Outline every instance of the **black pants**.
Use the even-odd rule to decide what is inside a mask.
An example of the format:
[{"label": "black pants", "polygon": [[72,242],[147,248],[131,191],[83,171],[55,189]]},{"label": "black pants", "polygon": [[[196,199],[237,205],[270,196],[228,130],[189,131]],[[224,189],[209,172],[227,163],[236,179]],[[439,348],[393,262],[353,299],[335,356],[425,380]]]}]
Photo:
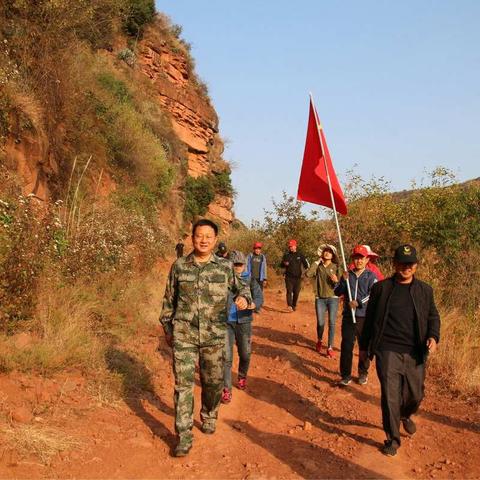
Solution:
[{"label": "black pants", "polygon": [[[353,322],[351,316],[342,316],[342,323],[341,332],[342,336],[340,362],[340,373],[342,378],[350,378],[352,373],[353,351],[356,337],[358,339],[362,333],[365,317],[357,317],[355,325]],[[366,375],[368,372],[370,361],[368,358],[362,362],[359,358],[358,369],[358,375]]]},{"label": "black pants", "polygon": [[287,305],[290,307],[296,308],[297,302],[301,288],[301,278],[291,277],[287,276],[285,277],[286,291],[286,297]]},{"label": "black pants", "polygon": [[383,428],[388,439],[400,446],[400,423],[402,418],[408,418],[417,411],[424,396],[425,364],[413,356],[407,353],[399,353],[388,351],[376,352],[376,368],[381,387],[381,404]]}]

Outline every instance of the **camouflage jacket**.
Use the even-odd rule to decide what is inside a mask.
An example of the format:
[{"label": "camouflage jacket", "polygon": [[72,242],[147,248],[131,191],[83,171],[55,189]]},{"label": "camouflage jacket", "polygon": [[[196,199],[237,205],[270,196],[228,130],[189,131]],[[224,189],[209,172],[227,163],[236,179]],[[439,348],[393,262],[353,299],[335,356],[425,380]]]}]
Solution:
[{"label": "camouflage jacket", "polygon": [[251,303],[251,295],[249,287],[235,274],[231,262],[222,258],[212,255],[209,261],[204,264],[195,263],[193,252],[187,256],[177,259],[172,265],[166,287],[160,320],[166,334],[174,334],[174,342],[181,341],[197,344],[212,344],[224,342],[225,337],[227,310],[227,301],[229,290],[236,296],[243,296]]}]

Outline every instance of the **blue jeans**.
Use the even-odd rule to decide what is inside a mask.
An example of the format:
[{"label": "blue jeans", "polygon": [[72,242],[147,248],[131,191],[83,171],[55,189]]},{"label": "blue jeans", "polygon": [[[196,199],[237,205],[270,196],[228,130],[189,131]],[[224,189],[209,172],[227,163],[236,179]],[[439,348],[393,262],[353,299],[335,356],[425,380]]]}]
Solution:
[{"label": "blue jeans", "polygon": [[315,304],[317,319],[317,335],[318,341],[322,340],[325,324],[325,314],[328,310],[328,347],[333,347],[335,332],[335,327],[339,301],[338,297],[333,297],[329,298],[316,298]]},{"label": "blue jeans", "polygon": [[233,347],[236,342],[239,358],[238,379],[246,378],[248,371],[250,362],[251,352],[252,322],[242,323],[227,322],[226,343],[225,368],[224,373],[224,387],[231,390],[232,386],[232,379],[231,372],[233,360]]}]

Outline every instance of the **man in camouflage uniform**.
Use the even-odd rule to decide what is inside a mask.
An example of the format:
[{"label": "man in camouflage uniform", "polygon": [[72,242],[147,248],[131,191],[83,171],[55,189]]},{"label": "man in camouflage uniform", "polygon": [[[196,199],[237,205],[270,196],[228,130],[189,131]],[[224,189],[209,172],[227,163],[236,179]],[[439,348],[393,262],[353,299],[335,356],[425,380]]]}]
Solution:
[{"label": "man in camouflage uniform", "polygon": [[167,283],[160,320],[163,326],[167,343],[173,348],[173,364],[175,379],[174,399],[175,407],[175,427],[178,438],[178,443],[174,451],[175,456],[186,456],[192,445],[195,364],[199,360],[202,391],[202,405],[201,409],[202,431],[206,433],[214,433],[223,386],[224,362],[226,331],[227,297],[230,290],[236,295],[235,303],[240,310],[247,308],[251,301],[250,291],[235,274],[231,262],[213,254],[219,228],[211,221],[202,218],[192,228],[192,238],[194,251],[185,257],[178,258],[172,266]]}]

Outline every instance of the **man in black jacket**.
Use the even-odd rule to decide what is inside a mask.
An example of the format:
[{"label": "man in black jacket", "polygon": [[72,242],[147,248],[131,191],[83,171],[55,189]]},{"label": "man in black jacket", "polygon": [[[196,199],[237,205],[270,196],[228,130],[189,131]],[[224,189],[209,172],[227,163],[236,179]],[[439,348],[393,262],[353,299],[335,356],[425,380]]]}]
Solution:
[{"label": "man in black jacket", "polygon": [[407,244],[396,248],[393,259],[395,271],[393,276],[375,284],[371,289],[364,327],[360,340],[360,356],[364,358],[376,356],[377,373],[381,386],[381,403],[383,427],[387,437],[382,452],[389,456],[395,456],[400,445],[400,422],[408,434],[413,435],[416,431],[416,426],[410,416],[417,411],[424,396],[425,362],[428,354],[435,351],[440,335],[440,319],[435,303],[431,286],[415,278],[418,260],[415,248]]},{"label": "man in black jacket", "polygon": [[288,307],[290,311],[296,310],[297,302],[301,288],[301,283],[304,270],[309,269],[309,264],[303,254],[297,252],[297,241],[293,239],[288,241],[289,252],[284,255],[282,260],[281,265],[285,270],[286,298]]}]

